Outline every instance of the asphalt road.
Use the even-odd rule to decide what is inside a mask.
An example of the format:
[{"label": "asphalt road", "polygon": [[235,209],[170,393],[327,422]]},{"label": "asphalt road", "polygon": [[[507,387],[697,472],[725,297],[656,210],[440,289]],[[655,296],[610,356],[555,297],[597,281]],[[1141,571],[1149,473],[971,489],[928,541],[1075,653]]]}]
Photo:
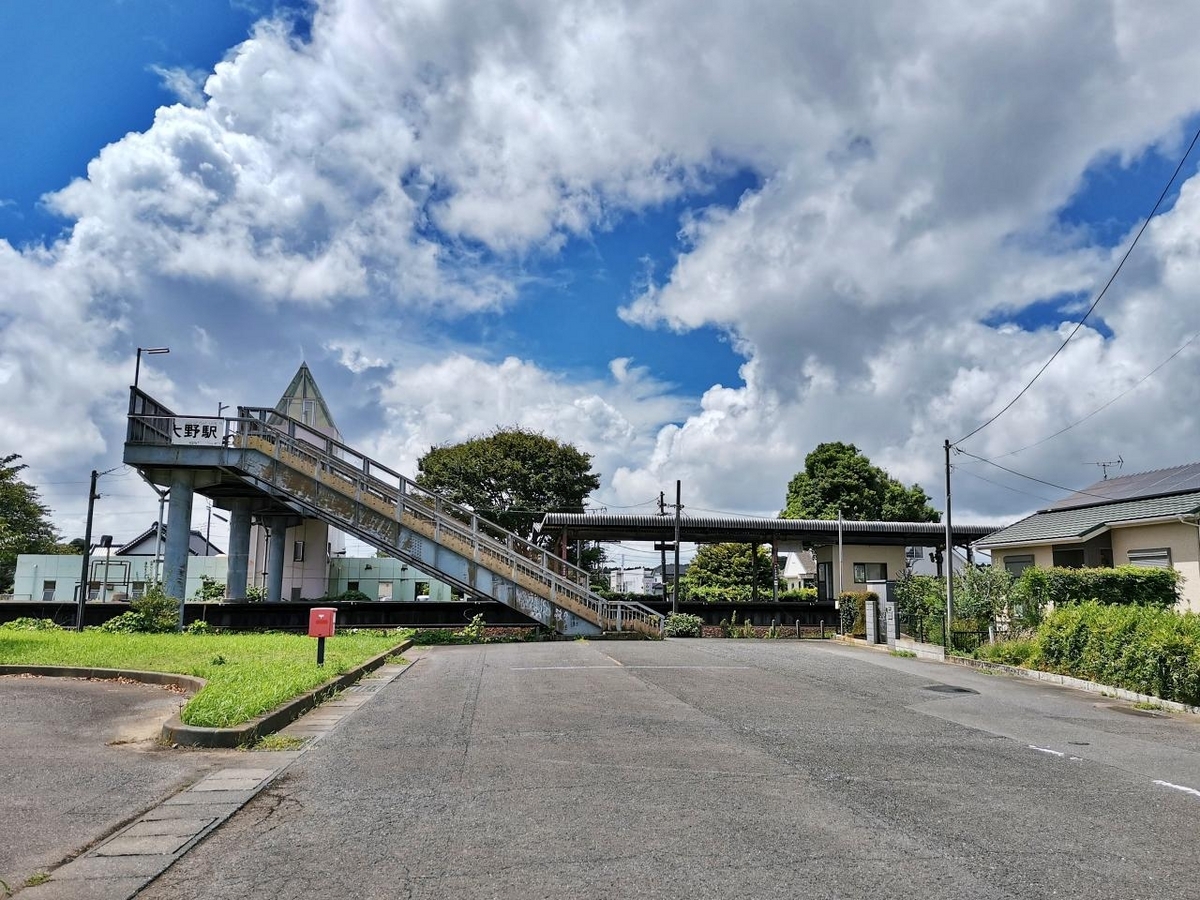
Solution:
[{"label": "asphalt road", "polygon": [[436,648],[300,758],[285,775],[138,896],[155,899],[272,897],[443,898],[1004,898],[1195,898],[1200,880],[1200,727],[1194,717],[1145,715],[1102,697],[936,664],[815,642],[675,641],[661,643],[595,642]]},{"label": "asphalt road", "polygon": [[226,753],[170,751],[155,743],[163,722],[176,712],[184,698],[158,686],[97,680],[4,676],[0,678],[0,879],[14,891],[32,874],[51,869],[139,813],[191,783],[230,755]]}]

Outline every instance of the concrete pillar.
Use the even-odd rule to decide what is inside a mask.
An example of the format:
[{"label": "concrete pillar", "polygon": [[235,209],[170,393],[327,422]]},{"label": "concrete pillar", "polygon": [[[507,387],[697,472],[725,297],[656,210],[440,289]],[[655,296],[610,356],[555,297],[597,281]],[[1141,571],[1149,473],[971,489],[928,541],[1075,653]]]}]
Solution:
[{"label": "concrete pillar", "polygon": [[233,500],[230,512],[227,584],[227,597],[240,600],[245,598],[248,580],[249,548],[251,525],[250,502],[246,500]]},{"label": "concrete pillar", "polygon": [[162,580],[165,594],[178,602],[178,627],[181,631],[184,627],[188,562],[190,556],[191,524],[195,471],[188,469],[172,470],[165,545],[163,549],[164,565]]},{"label": "concrete pillar", "polygon": [[282,588],[283,572],[287,540],[288,518],[281,516],[274,516],[267,519],[269,531],[268,546],[267,586],[266,601],[276,603],[282,601]]},{"label": "concrete pillar", "polygon": [[168,514],[167,532],[164,555],[163,587],[167,596],[183,601],[186,593],[187,567],[189,556],[194,477],[194,471],[187,469],[172,470]]}]

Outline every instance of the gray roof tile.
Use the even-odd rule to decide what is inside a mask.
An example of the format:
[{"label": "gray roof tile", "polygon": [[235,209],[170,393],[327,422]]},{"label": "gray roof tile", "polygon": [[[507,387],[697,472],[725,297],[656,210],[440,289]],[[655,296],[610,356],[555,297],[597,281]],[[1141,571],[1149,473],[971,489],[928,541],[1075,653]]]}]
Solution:
[{"label": "gray roof tile", "polygon": [[1111,523],[1192,514],[1200,510],[1200,491],[1170,496],[1040,512],[989,535],[976,544],[982,548],[1012,544],[1035,544],[1086,537]]}]

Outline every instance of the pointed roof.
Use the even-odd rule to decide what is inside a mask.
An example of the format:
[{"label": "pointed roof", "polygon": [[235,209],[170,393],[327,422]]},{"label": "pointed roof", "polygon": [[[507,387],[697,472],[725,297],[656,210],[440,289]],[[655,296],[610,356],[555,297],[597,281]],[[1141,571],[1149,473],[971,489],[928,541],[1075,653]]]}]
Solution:
[{"label": "pointed roof", "polygon": [[275,406],[277,412],[310,425],[316,429],[340,440],[341,434],[306,362],[302,362],[294,377]]}]

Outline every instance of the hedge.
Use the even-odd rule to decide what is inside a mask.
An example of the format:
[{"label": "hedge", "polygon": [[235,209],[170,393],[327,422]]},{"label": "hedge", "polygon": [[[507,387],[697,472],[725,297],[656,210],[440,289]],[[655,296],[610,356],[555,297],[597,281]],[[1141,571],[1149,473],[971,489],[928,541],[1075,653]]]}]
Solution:
[{"label": "hedge", "polygon": [[1058,606],[1071,602],[1092,601],[1108,605],[1136,605],[1169,608],[1178,602],[1179,573],[1175,569],[1131,566],[1122,566],[1115,568],[1027,568],[1016,582],[1015,590],[1020,599],[1029,600],[1035,608],[1045,608],[1049,603]]},{"label": "hedge", "polygon": [[1200,616],[1145,606],[1118,606],[1089,601],[1058,607],[1048,615],[1037,631],[1035,664],[1052,671],[1195,706],[1200,704]]}]

